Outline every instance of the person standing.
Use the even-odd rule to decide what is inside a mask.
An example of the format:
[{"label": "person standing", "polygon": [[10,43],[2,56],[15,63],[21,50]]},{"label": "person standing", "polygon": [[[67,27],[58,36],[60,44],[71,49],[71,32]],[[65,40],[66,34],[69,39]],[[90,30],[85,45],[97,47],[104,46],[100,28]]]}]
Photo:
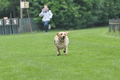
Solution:
[{"label": "person standing", "polygon": [[47,5],[44,5],[44,7],[39,15],[41,18],[43,16],[42,20],[44,23],[44,28],[46,32],[47,33],[48,33],[48,29],[49,23],[53,15],[51,11],[51,9],[50,11]]}]

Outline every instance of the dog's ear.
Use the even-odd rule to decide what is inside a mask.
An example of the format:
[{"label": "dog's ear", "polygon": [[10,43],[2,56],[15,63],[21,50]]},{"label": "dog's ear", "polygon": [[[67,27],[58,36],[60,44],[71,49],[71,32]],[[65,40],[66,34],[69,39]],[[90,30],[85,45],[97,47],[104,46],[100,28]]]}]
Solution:
[{"label": "dog's ear", "polygon": [[59,34],[60,33],[55,34],[58,36]]},{"label": "dog's ear", "polygon": [[68,34],[70,32],[67,31],[64,33]]}]

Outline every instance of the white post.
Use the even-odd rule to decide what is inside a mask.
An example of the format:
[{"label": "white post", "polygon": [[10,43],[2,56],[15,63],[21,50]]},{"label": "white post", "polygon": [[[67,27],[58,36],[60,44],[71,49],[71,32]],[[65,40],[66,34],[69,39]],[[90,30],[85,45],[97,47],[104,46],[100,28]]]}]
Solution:
[{"label": "white post", "polygon": [[20,20],[19,24],[18,33],[20,33],[21,25],[21,19],[23,18],[22,13],[22,9],[21,4],[22,0],[20,0]]},{"label": "white post", "polygon": [[22,11],[21,4],[22,0],[20,0],[20,18],[24,18],[22,16]]}]

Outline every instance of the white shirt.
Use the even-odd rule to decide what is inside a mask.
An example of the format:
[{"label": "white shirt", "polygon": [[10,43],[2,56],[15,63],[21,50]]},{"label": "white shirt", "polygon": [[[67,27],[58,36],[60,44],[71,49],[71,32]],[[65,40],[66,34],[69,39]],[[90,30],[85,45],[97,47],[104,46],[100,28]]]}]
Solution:
[{"label": "white shirt", "polygon": [[50,19],[51,19],[53,15],[51,11],[52,10],[48,10],[46,13],[42,11],[39,15],[41,18],[43,15],[42,21],[50,21]]}]

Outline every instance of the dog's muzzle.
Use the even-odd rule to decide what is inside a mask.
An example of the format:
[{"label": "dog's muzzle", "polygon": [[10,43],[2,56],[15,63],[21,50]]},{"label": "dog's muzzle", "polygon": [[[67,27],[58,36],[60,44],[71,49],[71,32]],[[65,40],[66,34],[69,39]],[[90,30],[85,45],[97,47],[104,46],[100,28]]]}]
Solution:
[{"label": "dog's muzzle", "polygon": [[65,39],[65,36],[63,36],[63,39]]}]

